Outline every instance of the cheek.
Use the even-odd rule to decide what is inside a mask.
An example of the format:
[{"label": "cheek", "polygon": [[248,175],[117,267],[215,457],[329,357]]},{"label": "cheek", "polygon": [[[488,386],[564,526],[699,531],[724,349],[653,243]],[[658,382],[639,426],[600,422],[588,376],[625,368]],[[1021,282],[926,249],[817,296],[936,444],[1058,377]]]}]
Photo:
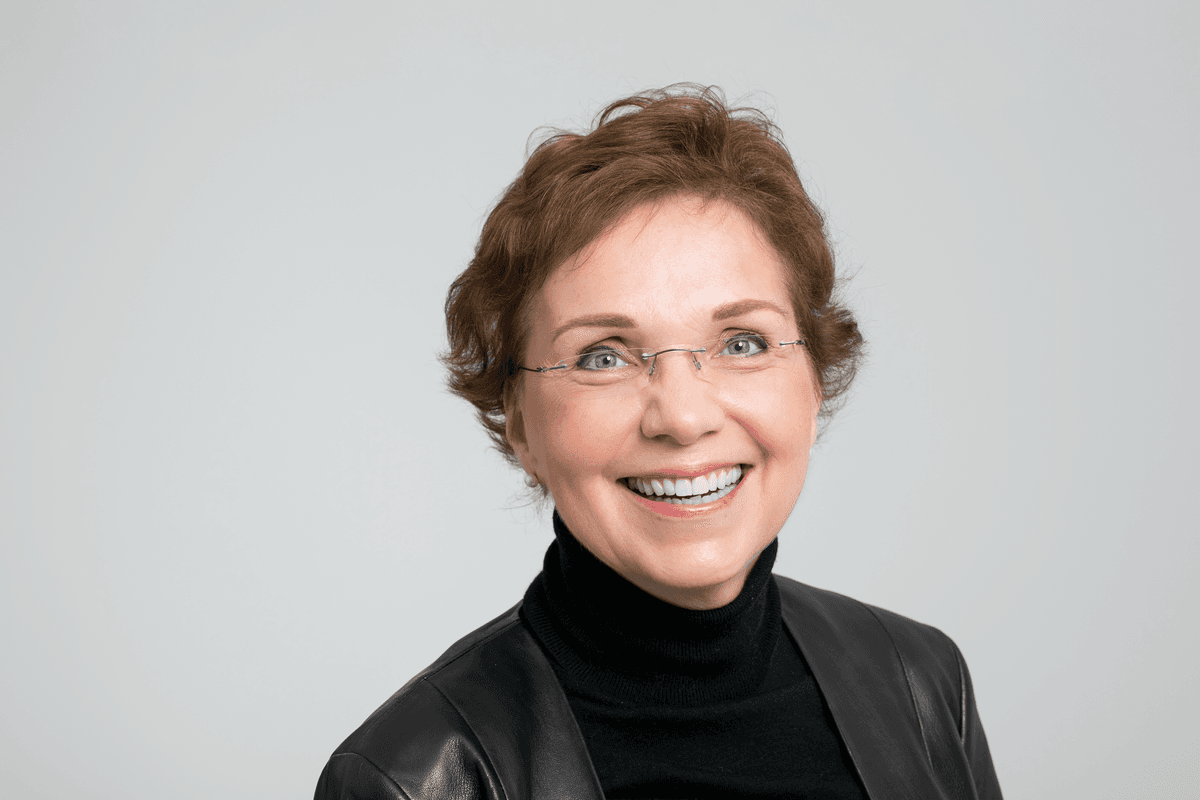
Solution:
[{"label": "cheek", "polygon": [[729,416],[748,432],[766,456],[783,459],[805,458],[814,441],[814,424],[818,408],[813,399],[814,395],[810,381],[793,379],[781,374],[778,381],[756,387],[754,391],[729,397],[726,401]]},{"label": "cheek", "polygon": [[600,472],[619,455],[628,439],[630,428],[630,404],[598,402],[596,398],[574,397],[570,393],[554,394],[543,391],[529,407],[537,418],[537,431],[528,431],[542,462],[550,471],[549,480],[568,477],[575,479]]}]

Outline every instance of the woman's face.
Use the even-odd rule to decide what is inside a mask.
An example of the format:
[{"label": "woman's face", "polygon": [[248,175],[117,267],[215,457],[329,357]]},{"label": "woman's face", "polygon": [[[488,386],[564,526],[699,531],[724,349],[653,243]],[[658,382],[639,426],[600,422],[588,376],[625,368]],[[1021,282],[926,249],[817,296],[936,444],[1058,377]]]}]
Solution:
[{"label": "woman's face", "polygon": [[[803,347],[795,346],[764,370],[728,373],[707,366],[698,371],[688,353],[670,352],[658,356],[653,375],[619,385],[581,385],[560,372],[524,373],[515,408],[509,410],[509,438],[525,469],[547,487],[566,525],[590,552],[638,587],[666,601],[688,608],[716,608],[735,599],[758,555],[774,539],[800,495],[815,434],[820,395]],[[782,264],[755,224],[739,210],[725,203],[679,198],[636,210],[555,271],[535,300],[525,366],[549,366],[605,342],[657,350],[682,345],[695,348],[724,335],[748,332],[778,342],[799,339]],[[743,476],[732,491],[710,502],[684,505],[647,497],[630,487],[638,477],[653,484],[737,471]]]}]

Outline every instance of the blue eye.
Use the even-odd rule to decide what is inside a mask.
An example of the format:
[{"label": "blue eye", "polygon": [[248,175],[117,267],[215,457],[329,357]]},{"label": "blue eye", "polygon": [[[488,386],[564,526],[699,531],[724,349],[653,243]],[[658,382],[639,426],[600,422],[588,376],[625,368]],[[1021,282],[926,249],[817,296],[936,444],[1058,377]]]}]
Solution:
[{"label": "blue eye", "polygon": [[606,371],[613,370],[630,365],[621,352],[614,349],[604,348],[580,354],[575,363],[576,368],[588,371]]},{"label": "blue eye", "polygon": [[757,355],[764,352],[768,349],[767,341],[762,337],[755,334],[743,333],[724,339],[719,354],[723,356],[730,356],[743,357]]}]

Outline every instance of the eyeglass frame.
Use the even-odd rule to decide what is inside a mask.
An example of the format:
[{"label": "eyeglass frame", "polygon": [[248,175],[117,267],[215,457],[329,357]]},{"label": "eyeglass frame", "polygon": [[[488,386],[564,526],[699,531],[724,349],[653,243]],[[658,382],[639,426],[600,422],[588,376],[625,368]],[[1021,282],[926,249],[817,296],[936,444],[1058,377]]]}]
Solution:
[{"label": "eyeglass frame", "polygon": [[[664,353],[673,352],[686,352],[690,354],[694,365],[699,372],[702,368],[695,354],[707,352],[707,348],[691,348],[679,346],[667,348],[656,352],[644,352],[638,353],[643,361],[651,360],[648,376],[653,376],[658,356]],[[571,365],[566,363],[570,358],[561,361],[552,366],[531,368],[520,365],[515,365],[517,369],[542,374],[560,370],[570,369]],[[794,345],[807,346],[806,340],[802,339],[791,341],[782,341],[778,342],[779,347]],[[586,351],[575,355],[576,357],[590,354]]]}]

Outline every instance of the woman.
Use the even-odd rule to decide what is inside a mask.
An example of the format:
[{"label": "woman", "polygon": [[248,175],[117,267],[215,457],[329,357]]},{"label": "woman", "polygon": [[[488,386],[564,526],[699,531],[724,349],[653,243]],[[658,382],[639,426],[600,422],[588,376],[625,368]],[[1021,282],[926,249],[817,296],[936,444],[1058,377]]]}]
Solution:
[{"label": "woman", "polygon": [[446,304],[452,390],[471,401],[497,446],[555,506],[555,540],[522,603],[464,639],[399,691],[335,752],[320,779],[317,798],[691,798],[695,797],[998,798],[1000,793],[964,663],[955,645],[938,631],[881,609],[772,575],[776,537],[800,494],[820,411],[828,412],[849,386],[862,345],[851,313],[833,302],[834,270],[821,215],[808,198],[774,127],[757,112],[727,108],[717,93],[688,86],[612,103],[587,135],[559,134],[540,145],[488,218],[473,261],[452,287]]}]

